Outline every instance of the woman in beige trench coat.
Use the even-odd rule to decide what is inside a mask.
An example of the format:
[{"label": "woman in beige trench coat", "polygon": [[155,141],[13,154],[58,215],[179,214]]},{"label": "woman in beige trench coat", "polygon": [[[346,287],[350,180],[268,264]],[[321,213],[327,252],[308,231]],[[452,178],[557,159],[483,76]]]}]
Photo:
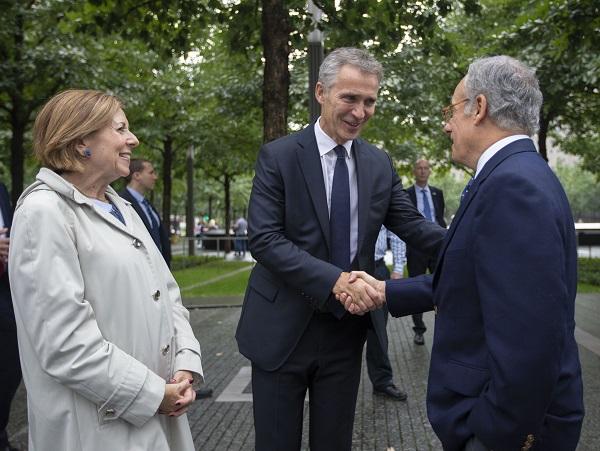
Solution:
[{"label": "woman in beige trench coat", "polygon": [[191,330],[188,311],[182,306],[179,289],[142,221],[129,203],[118,196],[108,183],[127,175],[132,150],[138,143],[116,98],[97,91],[70,90],[59,94],[49,101],[37,117],[34,127],[34,149],[43,166],[33,184],[26,189],[17,203],[11,237],[9,268],[23,374],[28,396],[29,450],[36,451],[194,450],[194,446],[185,412],[195,398],[194,385],[203,381],[200,347]]}]

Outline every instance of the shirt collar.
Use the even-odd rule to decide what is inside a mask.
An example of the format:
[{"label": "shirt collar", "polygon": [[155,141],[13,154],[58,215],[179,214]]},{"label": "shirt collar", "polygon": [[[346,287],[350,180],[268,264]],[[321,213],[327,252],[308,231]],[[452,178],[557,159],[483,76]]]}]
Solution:
[{"label": "shirt collar", "polygon": [[[320,126],[320,116],[314,126],[316,140],[320,156],[322,156],[330,152],[334,148],[338,145],[335,141],[324,132]],[[348,140],[343,145],[346,150],[348,157],[351,157],[352,140]]]},{"label": "shirt collar", "polygon": [[415,183],[414,186],[415,190],[418,192],[422,191],[420,190],[426,190],[424,191],[429,192],[429,186],[428,184],[423,187],[420,186]]},{"label": "shirt collar", "polygon": [[477,163],[476,174],[475,172],[474,178],[476,178],[483,168],[486,163],[499,151],[506,146],[515,141],[522,139],[532,139],[528,136],[523,134],[518,134],[506,137],[496,142],[486,149],[480,157]]},{"label": "shirt collar", "polygon": [[144,196],[134,189],[129,187],[125,187],[138,203],[142,203],[144,200],[145,199]]}]

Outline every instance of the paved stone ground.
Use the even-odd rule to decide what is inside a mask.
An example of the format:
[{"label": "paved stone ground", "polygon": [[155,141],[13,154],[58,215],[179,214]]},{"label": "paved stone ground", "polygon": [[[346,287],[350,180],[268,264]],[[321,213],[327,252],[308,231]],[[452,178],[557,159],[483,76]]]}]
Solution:
[{"label": "paved stone ground", "polygon": [[[254,437],[251,398],[244,368],[249,367],[249,362],[237,352],[234,334],[241,308],[225,306],[239,304],[239,298],[219,299],[195,299],[188,302],[190,306],[202,304],[210,308],[191,308],[191,322],[202,347],[207,386],[215,390],[212,398],[198,401],[190,411],[189,418],[197,450],[207,451],[214,450],[252,450]],[[441,446],[427,420],[425,408],[426,379],[430,350],[433,315],[429,313],[425,318],[429,328],[426,336],[427,346],[413,346],[411,318],[391,319],[388,326],[390,342],[390,357],[394,368],[396,384],[408,391],[408,402],[396,402],[372,396],[372,388],[364,368],[359,392],[353,440],[353,450],[362,451],[441,450]],[[589,334],[586,344],[579,347],[585,385],[586,415],[578,451],[598,451],[600,445],[600,295],[579,295],[577,303],[577,325],[584,333]],[[13,442],[26,450],[27,435],[25,391],[21,386],[15,400],[8,430]],[[308,450],[307,438],[305,433],[302,449]],[[221,402],[226,397],[234,401]],[[307,415],[304,430],[307,431]]]}]

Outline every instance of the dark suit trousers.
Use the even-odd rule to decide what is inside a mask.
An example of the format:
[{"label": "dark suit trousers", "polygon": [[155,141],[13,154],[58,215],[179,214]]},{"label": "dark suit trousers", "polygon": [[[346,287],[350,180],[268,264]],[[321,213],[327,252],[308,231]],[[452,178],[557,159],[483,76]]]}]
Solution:
[{"label": "dark suit trousers", "polygon": [[[424,274],[429,270],[430,273],[434,273],[436,262],[435,258],[430,258],[423,254],[410,248],[407,258],[407,266],[409,277],[413,277]],[[427,329],[424,323],[422,313],[412,315],[414,325],[413,329],[415,333],[424,334]]]},{"label": "dark suit trousers", "polygon": [[10,299],[0,299],[0,335],[0,342],[2,346],[2,363],[0,366],[0,446],[7,444],[1,441],[6,439],[4,432],[8,422],[11,402],[21,380],[21,372],[15,323],[11,305],[9,306],[6,301],[10,302]]},{"label": "dark suit trousers", "polygon": [[[383,388],[393,384],[393,374],[388,354],[388,349],[383,347],[373,327],[369,328],[367,334],[366,359],[368,374],[374,388]],[[375,262],[374,277],[380,280],[388,280],[391,274],[382,259]],[[383,308],[385,316],[385,324],[387,327],[388,315],[387,305],[384,304]]]},{"label": "dark suit trousers", "polygon": [[346,314],[339,321],[332,314],[315,312],[298,344],[282,367],[275,371],[265,371],[252,364],[252,385],[256,440],[254,448],[258,451],[289,451],[300,450],[302,434],[303,415],[306,391],[309,391],[309,439],[311,451],[350,451],[352,447],[352,434],[357,393],[360,380],[362,353],[370,316],[354,316]]}]

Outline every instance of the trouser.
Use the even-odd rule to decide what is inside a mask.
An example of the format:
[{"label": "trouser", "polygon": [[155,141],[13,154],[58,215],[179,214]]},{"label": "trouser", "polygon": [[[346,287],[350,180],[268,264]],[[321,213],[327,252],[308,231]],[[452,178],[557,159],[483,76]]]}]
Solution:
[{"label": "trouser", "polygon": [[368,315],[362,316],[345,315],[340,320],[329,313],[315,312],[298,344],[282,367],[274,371],[265,371],[252,363],[252,383],[255,430],[255,450],[260,451],[284,450],[289,451],[300,450],[301,446],[304,405],[307,389],[309,393],[309,443],[311,451],[350,451],[352,446],[352,433],[358,388],[360,380],[362,353],[369,321]]},{"label": "trouser", "polygon": [[[387,346],[384,346],[380,341],[376,333],[375,328],[369,328],[367,334],[366,357],[368,375],[374,388],[383,388],[388,386],[393,383],[393,374],[390,360],[389,359]],[[380,280],[388,280],[390,277],[390,273],[383,259],[375,261],[374,277]],[[385,303],[382,309],[384,310],[385,324],[387,327],[388,315],[387,305]]]},{"label": "trouser", "polygon": [[[407,266],[409,277],[413,277],[424,274],[429,270],[430,273],[434,273],[436,261],[413,249],[409,249],[407,256]],[[413,329],[416,334],[424,334],[427,329],[423,319],[423,313],[412,314],[413,325],[414,323]]]}]

